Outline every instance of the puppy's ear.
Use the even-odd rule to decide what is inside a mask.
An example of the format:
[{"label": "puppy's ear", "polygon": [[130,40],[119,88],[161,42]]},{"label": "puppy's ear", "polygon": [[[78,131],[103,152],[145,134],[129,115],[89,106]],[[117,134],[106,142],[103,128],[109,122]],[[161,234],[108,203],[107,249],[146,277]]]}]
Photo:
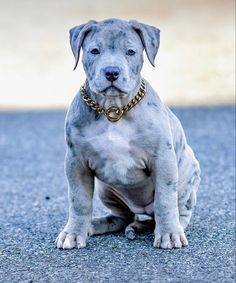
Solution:
[{"label": "puppy's ear", "polygon": [[97,23],[96,21],[89,21],[88,23],[77,26],[74,27],[69,30],[70,38],[70,42],[71,48],[75,58],[75,63],[74,70],[75,70],[78,64],[80,52],[83,42],[86,36],[91,30],[93,25]]},{"label": "puppy's ear", "polygon": [[141,23],[135,20],[131,20],[130,23],[133,28],[138,34],[140,37],[142,42],[148,58],[151,64],[155,67],[155,59],[157,52],[159,48],[160,40],[160,31],[159,29],[152,26]]}]

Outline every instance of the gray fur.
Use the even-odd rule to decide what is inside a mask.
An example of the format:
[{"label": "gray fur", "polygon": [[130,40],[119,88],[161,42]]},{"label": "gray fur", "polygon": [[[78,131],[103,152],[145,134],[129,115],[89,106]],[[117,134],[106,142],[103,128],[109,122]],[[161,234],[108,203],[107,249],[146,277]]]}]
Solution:
[{"label": "gray fur", "polygon": [[[69,218],[65,227],[58,237],[56,243],[58,248],[70,249],[76,247],[80,248],[85,246],[88,235],[98,234],[117,231],[126,227],[126,236],[133,239],[136,231],[153,227],[153,221],[156,221],[154,246],[161,248],[179,248],[188,244],[184,231],[190,220],[196,201],[196,195],[200,181],[200,169],[199,164],[186,140],[183,129],[178,119],[163,103],[146,80],[146,97],[116,123],[109,122],[105,116],[97,113],[89,108],[83,100],[79,92],[73,101],[67,114],[65,126],[67,149],[65,168],[69,190]],[[83,50],[83,65],[87,76],[86,87],[88,95],[105,108],[114,105],[121,107],[129,102],[137,92],[140,86],[141,78],[140,72],[143,64],[143,50],[145,49],[152,65],[159,46],[159,30],[153,27],[133,21],[127,22],[115,19],[99,22],[92,21],[86,24],[74,28],[70,31],[71,37],[71,44],[77,65],[81,46]],[[92,220],[92,203],[94,186],[96,186],[102,201],[111,211],[112,215]],[[112,82],[107,79],[104,71],[108,67],[117,67],[120,71],[118,78]],[[146,215],[152,219],[146,223],[141,223],[137,215]]]}]

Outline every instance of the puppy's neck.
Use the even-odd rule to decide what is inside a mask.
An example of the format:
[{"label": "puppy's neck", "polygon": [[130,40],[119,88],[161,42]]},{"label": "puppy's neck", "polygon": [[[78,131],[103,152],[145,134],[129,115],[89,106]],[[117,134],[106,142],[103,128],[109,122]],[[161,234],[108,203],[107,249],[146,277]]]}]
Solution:
[{"label": "puppy's neck", "polygon": [[137,84],[133,90],[133,91],[127,94],[123,95],[123,93],[121,93],[120,97],[119,95],[113,96],[111,95],[107,96],[103,94],[95,93],[90,89],[88,81],[86,79],[85,88],[88,95],[88,96],[101,106],[107,109],[108,108],[112,106],[116,106],[120,108],[125,105],[129,103],[131,100],[137,93],[138,92],[141,85],[141,76],[137,82]]}]

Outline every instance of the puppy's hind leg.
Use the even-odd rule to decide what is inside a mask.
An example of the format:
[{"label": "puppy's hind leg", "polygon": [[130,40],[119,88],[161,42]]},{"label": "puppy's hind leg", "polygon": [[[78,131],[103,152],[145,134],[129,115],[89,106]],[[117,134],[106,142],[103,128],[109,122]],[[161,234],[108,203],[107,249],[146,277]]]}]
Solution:
[{"label": "puppy's hind leg", "polygon": [[104,216],[106,217],[96,218],[92,219],[91,234],[89,235],[98,235],[106,233],[114,232],[122,230],[127,226],[127,222],[124,219],[124,218],[110,214],[111,215]]},{"label": "puppy's hind leg", "polygon": [[104,189],[101,194],[101,192],[100,192],[99,196],[102,202],[105,206],[111,210],[111,214],[100,218],[96,218],[92,219],[92,223],[90,235],[96,235],[124,230],[127,225],[133,221],[134,217],[134,215],[130,210],[126,204],[111,191],[108,189]]},{"label": "puppy's hind leg", "polygon": [[178,194],[178,199],[179,217],[180,223],[184,229],[185,230],[189,223],[190,222],[194,207],[195,207],[197,199],[197,192],[200,182],[200,176],[198,175],[194,175],[190,181],[188,183],[186,187],[183,191]]},{"label": "puppy's hind leg", "polygon": [[136,238],[136,232],[140,233],[141,232],[149,231],[154,230],[155,226],[155,220],[151,217],[146,218],[148,219],[140,219],[138,214],[135,218],[135,221],[131,223],[127,226],[125,230],[125,234],[128,239],[133,240]]}]

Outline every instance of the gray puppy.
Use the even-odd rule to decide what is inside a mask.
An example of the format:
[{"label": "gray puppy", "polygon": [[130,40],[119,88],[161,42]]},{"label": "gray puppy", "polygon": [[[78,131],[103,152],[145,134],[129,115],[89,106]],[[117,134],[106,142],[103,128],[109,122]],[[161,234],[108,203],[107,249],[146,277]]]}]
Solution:
[{"label": "gray puppy", "polygon": [[[100,22],[92,21],[70,29],[70,41],[75,60],[75,69],[78,63],[80,51],[83,47],[83,64],[87,79],[85,85],[75,97],[67,114],[65,127],[66,133],[67,151],[65,161],[65,170],[68,182],[69,192],[69,218],[67,224],[57,238],[56,243],[57,248],[69,249],[85,247],[88,236],[125,229],[126,236],[131,239],[135,237],[135,232],[155,228],[154,246],[165,249],[178,248],[189,245],[184,232],[189,223],[196,200],[196,195],[200,181],[200,168],[192,150],[186,141],[185,135],[179,120],[163,103],[147,81],[141,78],[140,74],[143,63],[143,50],[145,49],[148,58],[152,65],[158,50],[160,33],[159,29],[136,21],[126,21],[115,19],[111,19]],[[111,210],[111,214],[101,218],[92,219],[92,209],[93,194],[95,185],[103,203]]]}]

